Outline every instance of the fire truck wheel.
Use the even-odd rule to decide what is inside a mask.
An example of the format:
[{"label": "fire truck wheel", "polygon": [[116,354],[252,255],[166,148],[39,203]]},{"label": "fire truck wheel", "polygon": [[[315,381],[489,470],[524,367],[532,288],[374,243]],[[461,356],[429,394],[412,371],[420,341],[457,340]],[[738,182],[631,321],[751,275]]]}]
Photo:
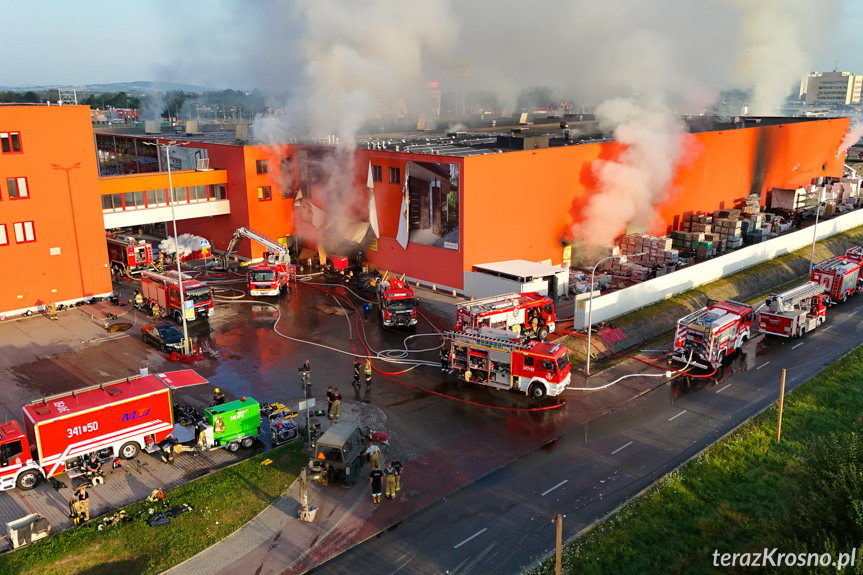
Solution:
[{"label": "fire truck wheel", "polygon": [[241,445],[237,442],[235,441],[231,441],[226,447],[229,452],[237,452],[240,446]]},{"label": "fire truck wheel", "polygon": [[544,399],[546,395],[546,390],[544,384],[537,382],[533,382],[530,386],[528,391],[529,395],[532,399],[539,400]]},{"label": "fire truck wheel", "polygon": [[538,332],[538,336],[540,340],[545,341],[549,335],[549,331],[547,327],[544,326],[539,328]]},{"label": "fire truck wheel", "polygon": [[242,447],[247,448],[251,448],[254,443],[254,438],[250,437],[249,437],[242,439]]},{"label": "fire truck wheel", "polygon": [[128,442],[121,447],[119,451],[120,455],[125,459],[130,460],[134,458],[138,455],[139,449],[139,445],[135,442]]},{"label": "fire truck wheel", "polygon": [[21,473],[17,480],[17,487],[21,490],[30,490],[36,487],[40,479],[40,474],[35,471],[31,470]]}]

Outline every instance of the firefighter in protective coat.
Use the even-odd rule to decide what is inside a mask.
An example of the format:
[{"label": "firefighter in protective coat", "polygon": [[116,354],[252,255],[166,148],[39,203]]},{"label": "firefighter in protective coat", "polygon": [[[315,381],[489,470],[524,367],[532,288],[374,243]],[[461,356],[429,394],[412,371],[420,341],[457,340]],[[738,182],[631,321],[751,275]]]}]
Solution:
[{"label": "firefighter in protective coat", "polygon": [[365,371],[366,385],[369,389],[371,385],[372,373],[372,365],[370,359],[366,359]]}]

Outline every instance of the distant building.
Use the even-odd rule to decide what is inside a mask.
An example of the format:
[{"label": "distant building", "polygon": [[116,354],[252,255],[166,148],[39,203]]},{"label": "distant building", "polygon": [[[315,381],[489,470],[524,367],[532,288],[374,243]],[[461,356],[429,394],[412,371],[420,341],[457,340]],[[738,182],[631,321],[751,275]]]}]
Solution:
[{"label": "distant building", "polygon": [[814,73],[804,77],[801,83],[801,94],[805,92],[805,104],[810,105],[842,105],[859,104],[861,100],[861,89],[863,89],[863,76],[852,74],[848,72],[833,71],[824,73]]}]

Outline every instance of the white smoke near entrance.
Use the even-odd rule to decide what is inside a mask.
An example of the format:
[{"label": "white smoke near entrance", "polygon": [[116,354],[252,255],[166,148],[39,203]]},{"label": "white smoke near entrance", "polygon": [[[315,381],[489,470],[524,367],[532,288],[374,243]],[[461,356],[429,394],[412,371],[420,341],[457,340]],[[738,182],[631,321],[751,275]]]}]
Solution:
[{"label": "white smoke near entrance", "polygon": [[841,141],[836,154],[838,156],[846,152],[852,146],[858,143],[863,137],[863,117],[855,116],[852,120],[848,130]]},{"label": "white smoke near entrance", "polygon": [[627,224],[646,230],[653,224],[655,206],[665,199],[677,165],[683,151],[683,142],[686,126],[676,118],[672,111],[659,102],[648,107],[631,99],[620,98],[606,101],[597,108],[596,113],[602,129],[613,131],[615,140],[624,147],[616,160],[595,160],[591,166],[598,183],[598,193],[592,196],[582,212],[583,221],[572,230],[576,239],[594,245],[609,245]]}]

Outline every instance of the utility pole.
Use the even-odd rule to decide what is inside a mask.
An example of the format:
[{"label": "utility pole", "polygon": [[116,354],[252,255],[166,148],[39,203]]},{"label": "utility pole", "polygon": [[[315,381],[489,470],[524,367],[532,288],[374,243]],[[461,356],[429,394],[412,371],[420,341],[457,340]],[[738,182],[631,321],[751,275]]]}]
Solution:
[{"label": "utility pole", "polygon": [[556,560],[555,575],[561,575],[562,563],[562,515],[558,513],[556,520]]}]

